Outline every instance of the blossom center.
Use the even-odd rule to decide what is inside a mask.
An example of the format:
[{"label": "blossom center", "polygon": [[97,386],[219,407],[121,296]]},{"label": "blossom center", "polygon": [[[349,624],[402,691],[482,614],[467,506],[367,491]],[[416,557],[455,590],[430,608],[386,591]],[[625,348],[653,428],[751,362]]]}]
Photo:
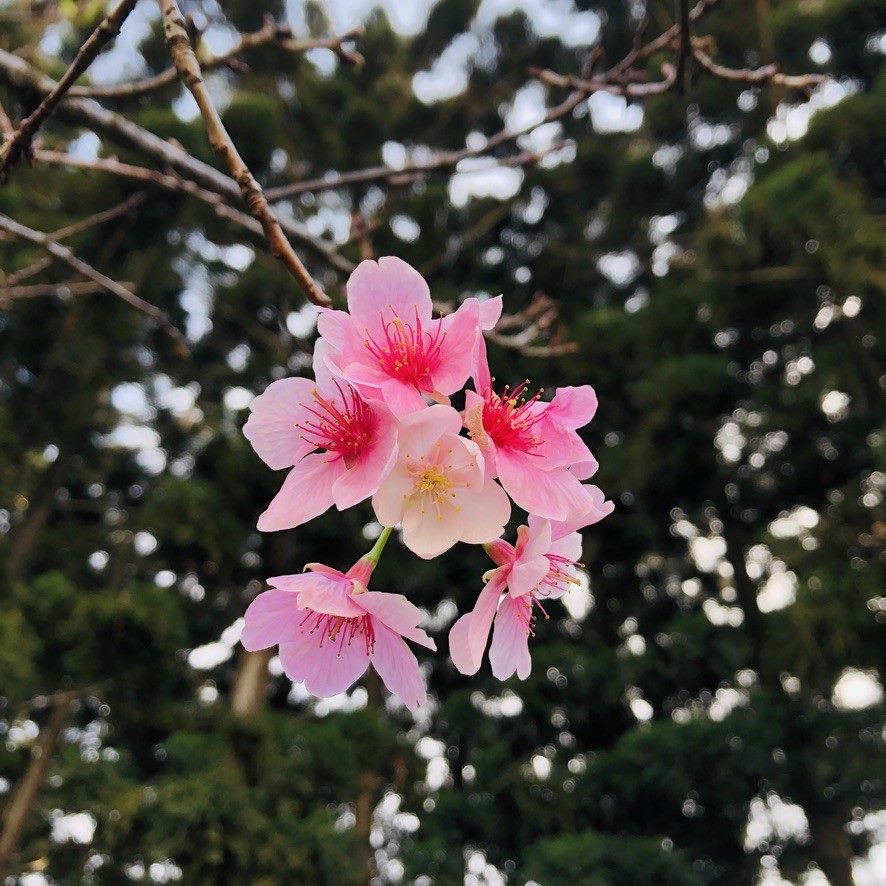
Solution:
[{"label": "blossom center", "polygon": [[305,410],[310,416],[298,425],[302,438],[315,447],[334,453],[338,457],[342,457],[349,463],[357,459],[372,438],[375,424],[375,418],[371,409],[352,387],[347,394],[336,380],[336,386],[340,396],[338,402],[321,395],[316,388],[312,392],[315,406],[306,406]]},{"label": "blossom center", "polygon": [[513,603],[517,619],[527,635],[532,636],[536,635],[534,630],[536,619],[535,606],[541,611],[545,619],[550,618],[544,609],[535,592],[531,592],[514,599]]},{"label": "blossom center", "polygon": [[550,565],[549,571],[539,586],[538,591],[541,595],[546,596],[550,595],[552,590],[561,593],[568,591],[570,586],[579,586],[581,583],[578,577],[574,574],[573,569],[578,564],[574,561],[560,555],[549,553],[545,555]]},{"label": "blossom center", "polygon": [[439,505],[450,493],[454,485],[453,481],[437,464],[425,468],[416,474],[415,487],[415,492],[427,494]]},{"label": "blossom center", "polygon": [[310,609],[301,621],[299,626],[304,633],[319,636],[319,645],[321,649],[326,642],[331,646],[337,646],[339,656],[345,646],[349,646],[358,638],[362,638],[367,655],[372,655],[375,643],[375,633],[370,615],[347,617],[317,612]]},{"label": "blossom center", "polygon": [[430,377],[440,364],[443,356],[443,345],[446,335],[439,321],[433,333],[424,328],[416,308],[414,321],[407,321],[395,315],[393,319],[386,322],[382,319],[381,332],[374,337],[366,331],[364,345],[386,374],[403,382],[414,385],[421,390],[431,390]]},{"label": "blossom center", "polygon": [[541,443],[541,439],[534,428],[543,416],[532,408],[540,398],[542,391],[527,399],[523,395],[529,384],[527,380],[511,390],[507,385],[499,395],[490,389],[485,393],[482,422],[484,430],[497,447],[530,453]]}]

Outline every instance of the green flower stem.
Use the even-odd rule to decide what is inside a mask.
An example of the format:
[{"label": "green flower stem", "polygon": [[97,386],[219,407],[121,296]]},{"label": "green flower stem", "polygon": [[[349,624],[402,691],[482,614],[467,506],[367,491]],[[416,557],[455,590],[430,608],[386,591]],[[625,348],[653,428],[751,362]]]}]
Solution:
[{"label": "green flower stem", "polygon": [[378,563],[382,553],[389,538],[393,531],[393,527],[388,527],[383,529],[371,550],[361,559],[371,562],[374,568]]}]

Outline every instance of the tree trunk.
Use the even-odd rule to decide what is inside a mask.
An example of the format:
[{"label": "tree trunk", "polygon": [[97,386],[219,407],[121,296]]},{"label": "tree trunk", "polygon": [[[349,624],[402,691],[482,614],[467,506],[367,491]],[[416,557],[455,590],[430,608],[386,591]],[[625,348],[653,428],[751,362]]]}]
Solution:
[{"label": "tree trunk", "polygon": [[59,696],[54,709],[46,724],[40,733],[32,754],[32,758],[24,775],[15,788],[3,813],[0,835],[0,877],[4,877],[9,873],[30,813],[44,781],[47,769],[58,748],[61,735],[69,716],[71,703],[77,695],[72,692],[65,692]]},{"label": "tree trunk", "polygon": [[[375,860],[371,843],[372,817],[375,806],[376,796],[381,779],[380,775],[370,767],[359,774],[359,792],[355,802],[355,835],[361,864],[356,886],[370,886],[375,875]],[[367,704],[368,709],[380,714],[383,700],[380,680],[376,672],[371,667],[366,674]]]},{"label": "tree trunk", "polygon": [[261,710],[265,701],[269,677],[268,665],[275,652],[274,648],[251,652],[241,649],[237,670],[231,694],[231,709],[236,717],[244,719],[254,718]]},{"label": "tree trunk", "polygon": [[827,878],[831,886],[853,886],[854,882],[852,871],[852,848],[844,824],[844,818],[836,812],[817,816],[809,815],[812,853],[817,864]]}]

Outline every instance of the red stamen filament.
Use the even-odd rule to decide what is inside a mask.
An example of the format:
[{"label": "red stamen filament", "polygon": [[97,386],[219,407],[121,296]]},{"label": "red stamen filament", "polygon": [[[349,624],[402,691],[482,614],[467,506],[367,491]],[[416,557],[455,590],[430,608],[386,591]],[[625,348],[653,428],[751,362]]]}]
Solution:
[{"label": "red stamen filament", "polygon": [[444,341],[446,336],[441,323],[437,322],[433,333],[424,329],[416,308],[414,324],[406,322],[396,315],[389,323],[382,320],[382,340],[376,341],[367,332],[364,341],[365,346],[387,374],[404,382],[412,384],[422,390],[431,390],[429,377],[441,362]]},{"label": "red stamen filament", "polygon": [[535,425],[541,420],[543,413],[534,413],[532,407],[541,398],[542,390],[526,400],[523,395],[529,384],[527,380],[511,390],[507,385],[499,395],[490,389],[486,392],[483,410],[483,427],[486,433],[498,447],[513,449],[529,453],[538,446],[542,439],[534,432]]},{"label": "red stamen filament", "polygon": [[372,438],[375,420],[371,409],[352,387],[346,394],[339,382],[335,381],[340,399],[338,403],[321,395],[315,388],[312,393],[317,406],[313,407],[306,406],[304,410],[313,417],[296,426],[302,431],[302,438],[317,448],[326,450],[346,459],[356,458]]},{"label": "red stamen filament", "polygon": [[374,652],[375,634],[371,619],[369,615],[346,617],[317,612],[309,610],[302,620],[299,625],[303,632],[312,635],[319,632],[319,645],[321,649],[326,640],[333,644],[338,643],[338,653],[340,657],[345,645],[350,646],[355,639],[360,636],[364,638],[366,654],[370,655]]}]

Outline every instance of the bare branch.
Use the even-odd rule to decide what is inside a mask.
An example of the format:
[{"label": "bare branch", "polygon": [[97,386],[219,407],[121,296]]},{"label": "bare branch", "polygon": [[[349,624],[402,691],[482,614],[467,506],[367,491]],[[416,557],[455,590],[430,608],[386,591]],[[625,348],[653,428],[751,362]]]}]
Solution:
[{"label": "bare branch", "polygon": [[[418,164],[408,164],[398,169],[383,165],[345,172],[267,189],[266,197],[273,202],[308,192],[313,193],[345,187],[354,184],[381,181],[393,186],[405,185],[433,172],[454,167],[463,160],[492,154],[495,149],[533,131],[546,123],[555,121],[569,114],[585,97],[577,93],[546,112],[542,119],[518,130],[503,129],[491,136],[481,145],[456,151],[440,152],[431,160]],[[523,152],[500,162],[516,165],[529,165],[556,148],[552,146],[543,152]]]},{"label": "bare branch", "polygon": [[683,92],[685,85],[685,78],[687,63],[692,54],[690,24],[690,13],[688,0],[676,0],[676,14],[678,38],[679,42],[676,63],[676,85],[679,92]]},{"label": "bare branch", "polygon": [[243,199],[252,214],[261,224],[273,254],[289,269],[310,301],[319,306],[331,306],[331,301],[312,277],[293,249],[282,230],[259,184],[245,163],[225,127],[206,88],[201,69],[190,42],[185,21],[175,0],[159,0],[164,19],[164,32],[171,56],[182,80],[193,96],[199,108],[213,149],[226,164],[239,187]]},{"label": "bare branch", "polygon": [[[315,39],[294,39],[291,27],[269,20],[257,31],[241,35],[236,44],[225,52],[200,61],[204,72],[218,69],[229,64],[248,50],[270,44],[293,53],[300,53],[319,48],[331,49],[344,63],[355,66],[362,64],[364,58],[357,52],[344,46],[363,36],[363,27],[354,28],[338,36]],[[68,92],[73,97],[122,99],[143,96],[175,83],[178,79],[178,72],[174,65],[156,75],[134,82],[103,86],[72,87]]]},{"label": "bare branch", "polygon": [[106,210],[101,211],[77,222],[54,231],[49,236],[56,241],[67,239],[92,228],[116,219],[124,215],[128,215],[144,203],[146,196],[142,191],[128,197],[118,204]]},{"label": "bare branch", "polygon": [[87,69],[104,45],[116,36],[123,22],[135,6],[138,0],[123,0],[108,14],[79,49],[73,61],[55,87],[41,102],[38,106],[22,123],[0,151],[0,184],[6,181],[12,169],[24,153],[29,151],[32,139],[44,120],[50,115],[77,78]]},{"label": "bare branch", "polygon": [[0,229],[18,238],[42,248],[54,258],[68,265],[71,269],[97,284],[153,320],[174,342],[180,354],[185,357],[189,352],[187,343],[181,332],[172,325],[165,313],[155,306],[145,301],[117,282],[107,277],[79,258],[67,247],[62,245],[46,234],[27,227],[0,213]]},{"label": "bare branch", "polygon": [[[61,298],[66,298],[74,296],[89,295],[104,291],[104,287],[93,281],[71,281],[64,283],[40,283],[36,284],[4,286],[0,287],[0,304],[5,304],[13,300],[53,296]],[[128,288],[133,286],[132,282],[122,282],[118,285]]]},{"label": "bare branch", "polygon": [[775,63],[756,68],[735,69],[724,66],[715,62],[699,45],[699,41],[693,41],[692,54],[701,67],[713,75],[721,79],[755,85],[769,83],[793,89],[810,89],[820,85],[828,80],[825,76],[817,74],[789,75],[781,73]]},{"label": "bare branch", "polygon": [[608,82],[604,76],[599,79],[588,80],[572,75],[565,75],[546,69],[530,68],[529,73],[542,82],[552,86],[565,87],[579,91],[583,98],[595,92],[604,92],[636,98],[642,98],[662,94],[670,90],[676,81],[676,70],[672,64],[662,64],[662,71],[664,75],[662,80],[639,83]]},{"label": "bare branch", "polygon": [[[233,179],[211,166],[193,157],[178,144],[166,141],[122,116],[108,110],[92,100],[66,97],[58,107],[57,116],[69,122],[84,126],[111,140],[129,147],[177,171],[184,177],[227,200],[240,200],[240,189]],[[0,78],[14,88],[23,91],[50,92],[56,84],[18,56],[0,49]],[[337,270],[347,273],[354,267],[344,257],[339,256],[332,245],[312,235],[303,226],[291,219],[279,218],[279,223],[288,236],[303,243],[317,255]]]}]

